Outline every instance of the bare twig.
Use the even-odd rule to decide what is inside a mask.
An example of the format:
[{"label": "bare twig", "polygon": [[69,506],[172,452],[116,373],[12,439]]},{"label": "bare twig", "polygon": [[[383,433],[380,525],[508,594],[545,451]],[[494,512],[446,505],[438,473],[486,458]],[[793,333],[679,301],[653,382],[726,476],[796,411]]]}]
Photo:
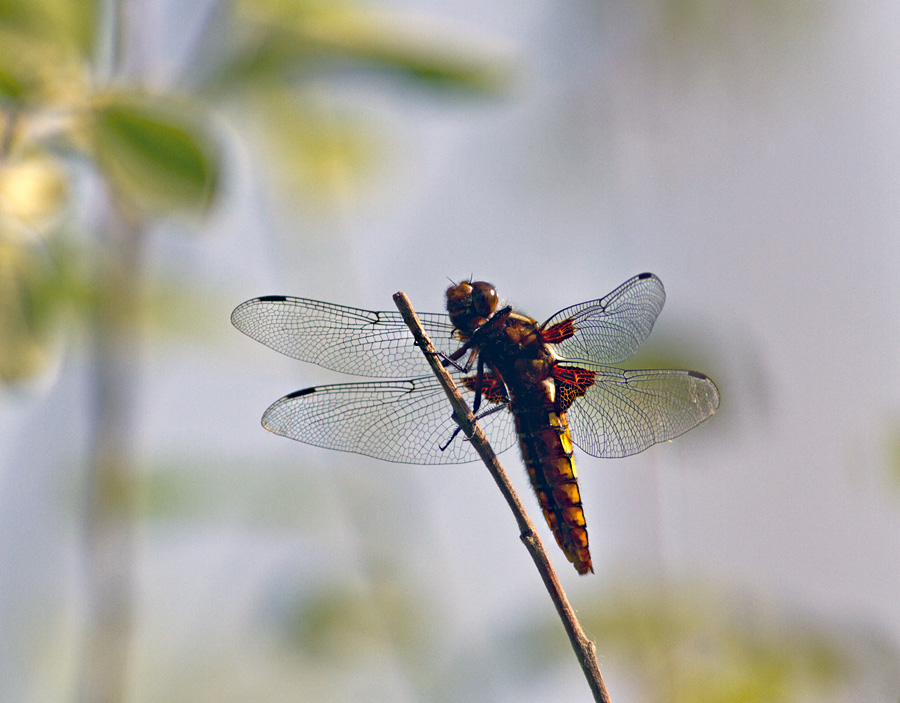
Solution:
[{"label": "bare twig", "polygon": [[547,554],[531,521],[470,409],[461,396],[453,380],[441,363],[434,347],[424,331],[406,295],[400,291],[393,296],[394,302],[443,387],[453,408],[454,416],[465,434],[481,457],[493,477],[514,514],[520,530],[520,537],[531,555],[555,606],[597,703],[610,703],[609,695],[603,682],[596,656],[595,645],[583,631],[551,565]]}]

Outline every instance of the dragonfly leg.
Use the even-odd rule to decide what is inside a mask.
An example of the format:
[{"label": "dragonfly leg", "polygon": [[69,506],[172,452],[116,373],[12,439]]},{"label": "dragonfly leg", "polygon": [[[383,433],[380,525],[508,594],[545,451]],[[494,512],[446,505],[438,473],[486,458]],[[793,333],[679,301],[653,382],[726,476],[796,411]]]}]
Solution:
[{"label": "dragonfly leg", "polygon": [[458,371],[462,373],[468,373],[471,369],[478,350],[473,347],[465,364],[458,363],[457,360],[462,356],[461,352],[469,351],[469,345],[467,344],[456,351],[453,355],[447,355],[439,351],[435,352],[435,355],[441,358],[441,362],[444,367],[452,366]]},{"label": "dragonfly leg", "polygon": [[472,408],[473,413],[477,414],[480,407],[484,385],[484,368],[483,359],[479,357],[478,361],[476,378],[475,383],[475,397]]},{"label": "dragonfly leg", "polygon": [[[472,409],[475,416],[476,422],[498,411],[508,408],[510,401],[508,390],[502,379],[497,375],[486,376],[484,372],[484,363],[479,357],[477,376],[473,379],[466,379],[466,386],[476,394]],[[449,446],[460,432],[460,421],[454,412],[453,418],[458,425],[447,442],[440,447],[442,452]],[[482,397],[486,398],[493,406],[480,413],[479,412]]]},{"label": "dragonfly leg", "polygon": [[[507,402],[490,408],[475,416],[475,420],[478,421],[508,407],[508,400]],[[445,451],[459,434],[461,430],[461,426],[457,426],[454,430],[447,442],[440,446],[441,451]],[[459,423],[459,421],[454,413],[453,417],[456,422]],[[466,438],[464,441],[468,441]]]},{"label": "dragonfly leg", "polygon": [[[461,427],[457,426],[452,433],[450,437],[447,442],[439,446],[439,447],[442,452],[446,450],[452,443],[461,431]],[[454,420],[458,421],[454,413]]]}]

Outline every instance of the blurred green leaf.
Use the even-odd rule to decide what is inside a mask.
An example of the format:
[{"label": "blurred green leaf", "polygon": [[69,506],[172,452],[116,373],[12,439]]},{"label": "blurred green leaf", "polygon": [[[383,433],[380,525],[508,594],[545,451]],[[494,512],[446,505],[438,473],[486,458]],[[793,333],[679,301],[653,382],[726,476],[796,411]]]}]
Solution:
[{"label": "blurred green leaf", "polygon": [[[143,518],[160,524],[184,522],[192,523],[217,522],[251,525],[255,528],[284,529],[313,532],[328,525],[329,516],[326,508],[328,488],[293,465],[270,465],[263,470],[251,461],[244,462],[238,457],[197,460],[174,457],[154,464],[141,478],[142,501],[141,508]],[[247,422],[258,428],[258,412],[247,410]]]},{"label": "blurred green leaf", "polygon": [[[830,700],[830,695],[855,676],[853,654],[836,633],[796,617],[768,612],[745,603],[730,601],[727,595],[702,586],[684,587],[663,592],[627,585],[599,600],[596,607],[579,609],[580,621],[605,657],[622,657],[638,675],[646,700],[655,703],[799,703],[811,700]],[[533,645],[532,657],[543,660],[552,654],[569,657],[572,652],[557,622],[547,624],[541,632],[526,636]]]},{"label": "blurred green leaf", "polygon": [[300,192],[326,202],[344,199],[366,167],[376,163],[377,149],[375,137],[363,121],[331,109],[320,108],[300,98],[293,92],[280,86],[272,86],[267,90],[258,90],[253,95],[256,117],[261,127],[260,139],[264,142],[274,163],[279,167],[291,193]]},{"label": "blurred green leaf", "polygon": [[302,651],[310,656],[328,658],[350,653],[354,650],[383,648],[384,644],[380,630],[378,613],[365,598],[344,588],[332,588],[318,594],[309,601],[296,608],[288,627],[291,638]]},{"label": "blurred green leaf", "polygon": [[59,49],[74,50],[84,57],[88,57],[93,53],[99,23],[98,0],[0,0],[0,27],[33,39],[48,41]]},{"label": "blurred green leaf", "polygon": [[472,39],[470,27],[452,27],[445,23],[355,9],[347,5],[315,3],[297,0],[259,2],[247,0],[238,7],[238,29],[244,33],[244,42],[232,64],[224,71],[221,80],[227,85],[242,83],[252,85],[261,79],[272,78],[301,66],[309,67],[334,66],[345,62],[347,66],[377,68],[438,87],[481,93],[496,93],[508,83],[510,71],[508,52],[500,50],[496,42]]},{"label": "blurred green leaf", "polygon": [[0,24],[0,95],[17,101],[36,102],[42,101],[56,103],[57,108],[61,103],[72,104],[85,97],[87,84],[85,67],[82,61],[44,39],[13,30]]},{"label": "blurred green leaf", "polygon": [[342,54],[363,62],[389,69],[438,86],[489,93],[495,93],[506,83],[509,66],[485,44],[461,41],[462,33],[451,35],[448,30],[436,24],[367,12],[346,12],[323,15],[308,19],[299,29],[298,37],[312,46]]},{"label": "blurred green leaf", "polygon": [[101,167],[124,198],[144,210],[156,212],[191,209],[201,211],[210,205],[218,179],[218,154],[211,145],[212,141],[188,107],[176,105],[173,101],[149,96],[133,97],[115,95],[101,101],[92,114],[93,153]]},{"label": "blurred green leaf", "polygon": [[32,102],[45,101],[60,104],[75,104],[82,100],[87,93],[89,60],[94,51],[98,22],[98,13],[96,0],[0,0],[0,95],[16,100]]},{"label": "blurred green leaf", "polygon": [[14,100],[18,100],[22,98],[26,91],[24,83],[24,77],[16,71],[14,66],[12,66],[7,57],[3,55],[3,50],[0,48],[0,95]]},{"label": "blurred green leaf", "polygon": [[5,331],[0,337],[0,379],[4,382],[20,382],[39,374],[50,360],[58,324],[62,317],[68,322],[83,321],[96,310],[100,295],[88,263],[92,250],[63,236],[57,236],[44,243],[26,239],[20,235],[9,235],[5,232],[0,235],[0,328]]},{"label": "blurred green leaf", "polygon": [[35,251],[20,240],[0,235],[0,329],[4,330],[0,338],[0,379],[5,383],[24,381],[39,373],[46,364],[49,358],[47,311],[43,305],[42,291],[49,279],[48,262],[37,256]]},{"label": "blurred green leaf", "polygon": [[332,584],[288,605],[287,617],[284,621],[285,635],[290,643],[307,656],[322,661],[382,652],[389,649],[410,665],[421,657],[422,664],[429,665],[427,654],[433,645],[429,638],[429,612],[422,594],[416,590],[413,583],[396,574],[396,565],[376,565],[364,593],[343,584]]}]

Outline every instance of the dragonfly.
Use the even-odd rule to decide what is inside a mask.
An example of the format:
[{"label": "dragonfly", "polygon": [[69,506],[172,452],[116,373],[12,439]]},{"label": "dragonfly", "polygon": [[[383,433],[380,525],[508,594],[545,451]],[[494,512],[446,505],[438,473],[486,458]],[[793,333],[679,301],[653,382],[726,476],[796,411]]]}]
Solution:
[{"label": "dragonfly", "polygon": [[[465,280],[446,290],[447,313],[419,313],[419,319],[460,390],[476,412],[485,435],[498,454],[518,443],[529,478],[546,520],[561,549],[579,574],[593,572],[585,517],[574,462],[574,445],[595,458],[619,458],[639,453],[657,443],[673,440],[708,419],[719,409],[719,393],[712,379],[697,371],[665,369],[626,370],[616,366],[631,357],[648,336],[665,303],[665,289],[656,275],[642,272],[605,296],[565,308],[541,323],[506,306],[501,308],[495,288],[488,282]],[[276,434],[315,446],[360,454],[392,462],[420,464],[450,464],[477,461],[478,453],[460,434],[443,390],[398,311],[374,311],[290,296],[265,296],[245,301],[234,310],[230,320],[239,331],[284,355],[340,372],[379,380],[314,386],[292,392],[273,403],[262,416],[263,427]]]}]

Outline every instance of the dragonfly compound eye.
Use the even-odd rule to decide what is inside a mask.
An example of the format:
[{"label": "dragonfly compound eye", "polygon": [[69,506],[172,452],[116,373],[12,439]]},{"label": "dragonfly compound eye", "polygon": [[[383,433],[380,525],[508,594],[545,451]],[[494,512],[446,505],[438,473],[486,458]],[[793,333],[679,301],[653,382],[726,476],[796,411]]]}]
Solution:
[{"label": "dragonfly compound eye", "polygon": [[472,296],[473,307],[477,314],[483,317],[488,317],[496,308],[498,304],[498,297],[494,288],[490,283],[479,281],[471,284],[473,289]]}]

